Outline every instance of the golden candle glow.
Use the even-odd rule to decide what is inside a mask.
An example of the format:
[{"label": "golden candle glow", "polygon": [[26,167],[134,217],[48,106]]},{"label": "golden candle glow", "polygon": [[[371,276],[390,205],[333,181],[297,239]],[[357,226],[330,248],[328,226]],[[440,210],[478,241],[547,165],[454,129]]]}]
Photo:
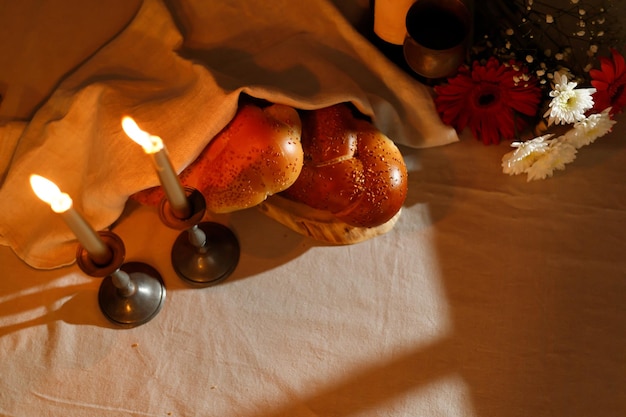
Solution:
[{"label": "golden candle glow", "polygon": [[111,260],[112,254],[109,248],[102,240],[96,232],[73,207],[73,201],[69,195],[62,192],[55,183],[41,176],[34,174],[30,176],[30,183],[33,190],[39,199],[49,204],[52,210],[56,213],[60,214],[62,218],[95,263],[103,265],[108,263]]},{"label": "golden candle glow", "polygon": [[123,129],[129,138],[130,138],[138,144],[142,146],[144,150],[147,154],[153,154],[160,151],[164,148],[163,142],[160,137],[151,135],[139,128],[136,122],[129,115],[122,118],[122,125]]},{"label": "golden candle glow", "polygon": [[39,199],[49,204],[54,212],[58,213],[62,213],[72,208],[73,201],[68,194],[62,193],[58,186],[53,182],[41,176],[34,174],[30,176],[30,183],[33,190]]},{"label": "golden candle glow", "polygon": [[122,117],[122,127],[124,131],[133,141],[142,146],[145,152],[152,157],[152,161],[167,199],[175,216],[181,219],[189,218],[191,211],[185,191],[173,167],[169,158],[165,147],[161,138],[150,134],[140,129],[136,122],[129,116]]}]

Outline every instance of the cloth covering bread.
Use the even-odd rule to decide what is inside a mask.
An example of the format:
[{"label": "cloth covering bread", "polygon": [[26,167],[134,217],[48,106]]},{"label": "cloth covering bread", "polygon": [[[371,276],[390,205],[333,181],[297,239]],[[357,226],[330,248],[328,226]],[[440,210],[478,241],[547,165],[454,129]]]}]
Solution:
[{"label": "cloth covering bread", "polygon": [[[20,63],[20,50],[2,45],[0,75],[3,100],[0,110],[0,171],[3,175],[0,191],[0,243],[11,246],[18,256],[35,268],[51,268],[74,263],[77,242],[60,218],[30,192],[28,178],[33,172],[53,181],[74,199],[74,205],[95,229],[106,229],[121,215],[130,194],[157,184],[157,178],[144,151],[126,137],[119,124],[123,115],[131,115],[143,129],[162,138],[178,173],[193,162],[210,140],[233,118],[242,92],[250,96],[303,109],[313,109],[350,101],[387,136],[406,146],[427,147],[449,144],[458,140],[454,130],[442,124],[435,111],[429,90],[395,67],[366,41],[329,0],[298,2],[278,0],[269,7],[262,0],[236,0],[227,2],[138,0],[118,2],[119,10],[110,2],[76,2],[75,7],[94,9],[91,22],[75,21],[55,12],[53,0],[40,1],[41,14],[22,14],[21,2],[10,3],[10,12],[0,15],[0,37],[30,39],[30,47],[41,49],[42,63],[22,63],[15,72],[11,63]],[[48,78],[39,76],[48,68],[53,71]],[[28,108],[21,106],[36,98]]]}]

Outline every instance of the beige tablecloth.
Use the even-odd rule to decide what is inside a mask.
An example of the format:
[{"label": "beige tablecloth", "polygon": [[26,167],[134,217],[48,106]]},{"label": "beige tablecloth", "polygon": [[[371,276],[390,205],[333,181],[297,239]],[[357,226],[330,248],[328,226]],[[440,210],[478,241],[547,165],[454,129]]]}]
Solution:
[{"label": "beige tablecloth", "polygon": [[470,416],[474,417],[623,416],[626,412],[626,266],[624,238],[626,231],[626,145],[625,125],[586,149],[564,174],[542,182],[526,183],[525,178],[501,175],[499,164],[503,146],[485,147],[471,139],[447,147],[405,151],[411,174],[408,202],[395,229],[387,235],[349,247],[325,247],[291,232],[253,209],[212,219],[231,226],[241,242],[242,257],[234,274],[218,287],[191,289],[176,276],[169,262],[169,250],[178,233],[163,226],[152,209],[131,207],[115,230],[125,240],[129,261],[149,262],[163,274],[168,293],[163,309],[153,321],[129,331],[113,327],[96,306],[99,280],[85,276],[75,266],[49,271],[31,270],[6,247],[1,249],[0,314],[0,415],[22,417],[47,415],[92,416],[355,417]]},{"label": "beige tablecloth", "polygon": [[[241,243],[241,259],[232,277],[216,287],[191,289],[176,276],[169,261],[171,246],[178,233],[162,225],[154,209],[128,205],[112,229],[125,241],[128,261],[145,261],[160,270],[168,290],[164,308],[151,322],[132,329],[120,329],[109,323],[98,309],[97,294],[101,280],[84,275],[76,265],[41,271],[26,265],[7,245],[0,250],[0,415],[16,417],[62,416],[379,417],[528,417],[616,417],[626,415],[626,268],[624,237],[626,229],[626,122],[622,116],[613,133],[580,150],[577,160],[549,180],[527,183],[525,178],[502,175],[499,158],[508,150],[506,144],[486,147],[469,137],[448,146],[424,148],[401,147],[410,171],[409,195],[397,226],[388,234],[363,243],[343,247],[325,246],[297,235],[253,209],[209,218],[231,227]],[[100,33],[98,21],[116,16],[121,26],[133,20],[135,9],[125,2],[105,3],[84,22],[84,33]],[[21,108],[6,89],[2,112]],[[44,22],[62,17],[39,8],[39,2],[31,3]],[[137,109],[157,129],[166,122]],[[79,47],[55,51],[84,59]],[[41,123],[42,130],[53,131],[59,122]],[[22,98],[39,96],[24,87]],[[0,3],[0,17],[5,9],[18,3]],[[115,34],[101,32],[104,40]]]}]

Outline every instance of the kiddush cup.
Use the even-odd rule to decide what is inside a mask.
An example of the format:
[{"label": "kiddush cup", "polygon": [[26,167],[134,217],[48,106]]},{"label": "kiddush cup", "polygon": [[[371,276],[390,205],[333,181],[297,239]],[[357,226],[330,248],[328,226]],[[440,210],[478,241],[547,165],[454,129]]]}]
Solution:
[{"label": "kiddush cup", "polygon": [[403,47],[405,59],[410,68],[418,74],[426,78],[433,79],[441,78],[453,75],[465,59],[470,38],[471,28],[471,13],[465,1],[459,0],[417,0],[409,9],[406,16],[406,25],[407,33]]}]

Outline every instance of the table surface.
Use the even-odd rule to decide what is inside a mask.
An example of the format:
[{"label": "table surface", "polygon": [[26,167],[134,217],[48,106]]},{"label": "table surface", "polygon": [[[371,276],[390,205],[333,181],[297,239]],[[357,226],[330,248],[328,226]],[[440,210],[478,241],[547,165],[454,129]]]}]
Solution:
[{"label": "table surface", "polygon": [[486,147],[468,138],[449,146],[423,150],[403,149],[410,171],[409,194],[399,222],[390,233],[366,242],[342,247],[326,246],[297,235],[254,209],[210,218],[231,227],[241,242],[241,260],[233,275],[219,286],[192,289],[178,278],[169,263],[169,251],[178,232],[161,225],[155,209],[130,205],[114,231],[127,243],[127,260],[147,262],[161,271],[168,291],[164,308],[150,323],[131,329],[116,329],[101,315],[96,301],[100,280],[86,276],[75,266],[49,271],[36,271],[26,266],[5,247],[1,248],[0,347],[6,354],[0,366],[0,414],[29,416],[48,408],[55,415],[378,416],[440,415],[469,416],[623,415],[626,410],[626,262],[623,239],[626,228],[626,142],[619,123],[615,131],[581,152],[577,160],[552,179],[528,183],[522,178],[501,174],[498,162],[507,145]]},{"label": "table surface", "polygon": [[486,146],[466,136],[459,143],[428,149],[402,148],[409,171],[409,194],[396,227],[384,236],[349,246],[330,246],[302,237],[253,209],[206,218],[229,226],[240,240],[241,257],[235,272],[219,286],[193,289],[177,277],[170,263],[170,250],[179,232],[163,226],[155,209],[130,203],[113,229],[125,242],[128,261],[148,262],[160,272],[168,290],[164,307],[150,323],[124,330],[108,322],[98,308],[97,293],[102,280],[85,275],[76,265],[52,270],[32,270],[5,247],[0,247],[0,366],[0,415],[7,416],[231,416],[235,417],[382,416],[534,416],[626,416],[626,186],[626,122],[622,116],[612,133],[581,149],[576,160],[552,178],[533,182],[501,173],[500,161],[508,145]]}]

